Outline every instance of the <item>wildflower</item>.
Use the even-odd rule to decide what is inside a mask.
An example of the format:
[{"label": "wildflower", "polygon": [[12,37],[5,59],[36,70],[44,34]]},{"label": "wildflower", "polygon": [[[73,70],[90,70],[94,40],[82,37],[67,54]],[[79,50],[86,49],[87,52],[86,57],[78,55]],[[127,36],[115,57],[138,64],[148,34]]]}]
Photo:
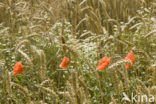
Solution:
[{"label": "wildflower", "polygon": [[70,62],[70,59],[66,57],[64,57],[63,60],[60,65],[60,68],[64,69],[68,69],[67,68]]},{"label": "wildflower", "polygon": [[21,62],[17,62],[14,67],[14,69],[12,75],[15,76],[19,74],[23,74],[22,73],[24,70],[23,66]]},{"label": "wildflower", "polygon": [[[126,55],[125,60],[131,61],[134,65],[135,62],[135,57],[133,53],[134,52],[129,52],[127,56]],[[127,69],[131,68],[131,65],[127,64],[125,64],[126,68]]]},{"label": "wildflower", "polygon": [[109,65],[111,61],[110,58],[106,57],[103,57],[99,62],[98,66],[97,67],[98,70],[103,70]]}]

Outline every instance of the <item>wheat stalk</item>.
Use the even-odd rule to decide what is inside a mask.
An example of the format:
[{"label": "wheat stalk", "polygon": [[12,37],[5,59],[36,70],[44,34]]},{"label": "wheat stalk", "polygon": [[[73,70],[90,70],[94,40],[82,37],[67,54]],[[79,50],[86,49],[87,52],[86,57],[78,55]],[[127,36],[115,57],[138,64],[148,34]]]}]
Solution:
[{"label": "wheat stalk", "polygon": [[139,83],[141,87],[140,87],[144,93],[145,93],[149,95],[150,95],[150,91],[149,90],[146,86],[141,80],[137,78],[136,80],[138,83],[138,85]]},{"label": "wheat stalk", "polygon": [[46,57],[43,51],[41,49],[40,51],[40,60],[41,64],[40,68],[41,66],[40,71],[40,76],[42,81],[46,79],[47,76],[46,75],[47,70],[46,65]]},{"label": "wheat stalk", "polygon": [[135,52],[143,54],[147,60],[148,63],[151,67],[151,59],[147,52],[144,51],[144,50],[133,48],[132,50]]},{"label": "wheat stalk", "polygon": [[18,52],[28,61],[29,65],[33,66],[33,64],[29,56],[24,52],[20,49],[18,49]]},{"label": "wheat stalk", "polygon": [[64,46],[67,50],[68,48],[69,52],[73,53],[73,55],[77,57],[78,59],[80,55],[79,54],[75,49],[66,44],[61,45]]},{"label": "wheat stalk", "polygon": [[31,97],[30,96],[27,88],[22,88],[24,87],[20,85],[13,82],[10,82],[11,86],[11,87],[15,87],[19,89],[25,94],[27,103],[30,104],[31,104]]},{"label": "wheat stalk", "polygon": [[59,96],[54,92],[56,91],[51,90],[53,89],[48,88],[38,85],[35,86],[41,89],[40,90],[46,93],[48,93],[55,97],[57,101],[58,99],[59,101]]},{"label": "wheat stalk", "polygon": [[90,94],[89,89],[83,80],[79,77],[78,79],[80,84],[84,87],[88,101],[90,98]]},{"label": "wheat stalk", "polygon": [[128,60],[121,60],[117,61],[117,62],[112,64],[112,65],[107,68],[108,70],[116,68],[121,65],[124,64],[128,64],[132,66],[132,62]]},{"label": "wheat stalk", "polygon": [[156,34],[156,30],[153,30],[151,31],[144,36],[144,38],[148,38],[149,36],[156,35],[155,32]]}]

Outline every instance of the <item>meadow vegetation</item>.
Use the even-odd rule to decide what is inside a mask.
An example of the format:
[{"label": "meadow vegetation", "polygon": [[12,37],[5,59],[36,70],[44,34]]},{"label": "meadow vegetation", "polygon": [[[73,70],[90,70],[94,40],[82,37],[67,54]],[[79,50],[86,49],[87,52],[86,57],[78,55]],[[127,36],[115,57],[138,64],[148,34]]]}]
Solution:
[{"label": "meadow vegetation", "polygon": [[[0,104],[133,104],[132,102],[122,101],[123,95],[123,91],[130,97],[132,92],[137,95],[156,95],[156,0],[0,0]],[[97,67],[99,60],[106,56],[110,58],[111,62],[109,64],[104,70],[97,70]],[[12,74],[14,66],[18,62],[22,62],[24,70],[21,74],[14,76]],[[69,57],[70,62],[66,70],[59,67],[64,57]],[[130,51],[135,55],[135,63],[124,59]],[[126,69],[125,64],[130,64],[132,68]]]}]

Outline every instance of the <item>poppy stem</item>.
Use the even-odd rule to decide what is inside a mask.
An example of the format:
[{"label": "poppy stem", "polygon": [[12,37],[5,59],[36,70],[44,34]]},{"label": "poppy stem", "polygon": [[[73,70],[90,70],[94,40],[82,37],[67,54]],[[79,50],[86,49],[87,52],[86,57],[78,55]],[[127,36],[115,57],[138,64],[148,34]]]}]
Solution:
[{"label": "poppy stem", "polygon": [[69,74],[70,76],[71,73],[69,69],[67,69],[67,71]]},{"label": "poppy stem", "polygon": [[98,82],[98,86],[100,90],[101,98],[102,104],[104,104],[105,100],[104,102],[104,94],[102,89],[102,85],[100,79],[99,73],[95,70],[94,69],[90,63],[88,62],[90,61],[86,61],[89,67],[95,75],[96,79]]}]

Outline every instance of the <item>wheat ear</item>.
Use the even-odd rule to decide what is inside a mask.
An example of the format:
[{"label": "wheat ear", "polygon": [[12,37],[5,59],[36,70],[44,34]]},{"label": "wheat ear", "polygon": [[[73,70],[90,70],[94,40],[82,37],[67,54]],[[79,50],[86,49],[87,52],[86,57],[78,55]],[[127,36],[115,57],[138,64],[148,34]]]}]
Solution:
[{"label": "wheat ear", "polygon": [[27,88],[22,88],[24,87],[20,85],[13,82],[11,82],[11,87],[15,87],[21,90],[26,96],[26,97],[28,104],[29,104],[33,103],[31,101],[31,97],[30,96]]}]

